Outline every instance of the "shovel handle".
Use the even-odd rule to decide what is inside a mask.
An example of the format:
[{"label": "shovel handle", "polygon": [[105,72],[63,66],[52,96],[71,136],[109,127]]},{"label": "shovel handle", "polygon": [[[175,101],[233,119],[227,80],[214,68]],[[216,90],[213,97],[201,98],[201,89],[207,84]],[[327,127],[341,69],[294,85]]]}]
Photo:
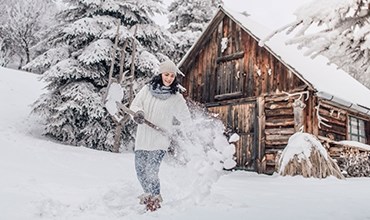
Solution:
[{"label": "shovel handle", "polygon": [[[159,131],[164,134],[168,136],[169,133],[163,129],[159,127],[151,122],[144,118],[144,122],[143,123],[156,130]],[[135,114],[135,112],[129,108],[127,107],[123,104],[119,102],[116,102],[118,108],[125,112],[126,113],[132,116],[136,115]]]}]

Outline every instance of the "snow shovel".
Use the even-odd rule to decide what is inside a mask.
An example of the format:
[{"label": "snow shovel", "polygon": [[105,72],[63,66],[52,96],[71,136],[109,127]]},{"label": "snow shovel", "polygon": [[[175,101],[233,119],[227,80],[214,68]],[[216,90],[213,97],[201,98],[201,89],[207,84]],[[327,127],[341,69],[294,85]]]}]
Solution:
[{"label": "snow shovel", "polygon": [[[166,130],[156,125],[144,118],[144,122],[143,123],[154,129],[158,131],[163,135],[169,138],[169,139],[172,144],[176,144],[177,143],[176,136],[175,136]],[[117,108],[128,114],[132,116],[134,116],[135,112],[127,107],[123,104],[119,102],[116,102]],[[176,151],[173,147],[169,147],[168,152],[174,157],[177,155]],[[176,159],[180,165],[185,163],[177,159]]]}]

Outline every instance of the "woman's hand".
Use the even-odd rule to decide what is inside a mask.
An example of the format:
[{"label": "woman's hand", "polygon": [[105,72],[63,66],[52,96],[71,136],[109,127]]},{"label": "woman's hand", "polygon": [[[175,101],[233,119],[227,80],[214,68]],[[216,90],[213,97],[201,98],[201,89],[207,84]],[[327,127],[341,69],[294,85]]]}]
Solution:
[{"label": "woman's hand", "polygon": [[133,117],[134,121],[138,124],[143,124],[145,120],[145,116],[143,111],[140,110],[136,112]]}]

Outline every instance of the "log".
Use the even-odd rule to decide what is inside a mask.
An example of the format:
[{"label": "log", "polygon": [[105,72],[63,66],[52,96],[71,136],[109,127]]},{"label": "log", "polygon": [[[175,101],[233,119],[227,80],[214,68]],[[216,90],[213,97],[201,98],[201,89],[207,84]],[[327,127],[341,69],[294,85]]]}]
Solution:
[{"label": "log", "polygon": [[285,109],[292,108],[292,103],[290,102],[274,102],[270,103],[266,103],[265,106],[266,109]]},{"label": "log", "polygon": [[236,98],[242,97],[242,92],[240,91],[237,92],[229,93],[218,95],[217,95],[213,98],[216,100],[222,100]]},{"label": "log", "polygon": [[294,126],[294,119],[288,118],[290,119],[275,119],[272,121],[268,120],[267,119],[265,123],[266,127],[277,127],[281,126],[283,127]]},{"label": "log", "polygon": [[291,135],[295,133],[294,128],[272,128],[268,129],[265,129],[265,134],[268,135],[277,135],[275,134],[284,135]]},{"label": "log", "polygon": [[221,62],[225,62],[237,59],[243,58],[244,56],[244,51],[238,51],[238,52],[228,55],[220,57],[219,56],[216,60],[217,64]]},{"label": "log", "polygon": [[283,115],[291,115],[293,118],[293,109],[291,108],[280,108],[276,109],[267,109],[265,110],[266,116],[270,116]]},{"label": "log", "polygon": [[[267,145],[273,145],[274,147],[274,148],[278,148],[277,145],[279,145],[279,149],[281,146],[282,150],[288,143],[288,140],[284,141],[284,140],[275,141],[277,140],[270,141],[272,140],[267,140],[265,141],[266,147],[267,149]],[[273,147],[270,146],[270,148],[273,148]]]},{"label": "log", "polygon": [[266,135],[266,141],[288,141],[288,139],[289,139],[291,135]]}]

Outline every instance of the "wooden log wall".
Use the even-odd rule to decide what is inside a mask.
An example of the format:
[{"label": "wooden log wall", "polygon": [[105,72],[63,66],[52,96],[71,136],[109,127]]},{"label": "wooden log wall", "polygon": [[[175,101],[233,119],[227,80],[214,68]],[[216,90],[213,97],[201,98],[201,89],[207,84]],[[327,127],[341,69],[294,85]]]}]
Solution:
[{"label": "wooden log wall", "polygon": [[[346,110],[337,107],[324,100],[320,100],[319,103],[319,107],[318,111],[319,115],[325,119],[324,123],[328,125],[329,126],[327,126],[322,123],[321,123],[319,128],[318,129],[318,135],[321,136],[330,138],[336,141],[345,140],[347,139],[347,123],[348,115]],[[317,109],[316,107],[315,112],[317,115]]]},{"label": "wooden log wall", "polygon": [[291,135],[295,134],[294,125],[293,100],[291,99],[286,100],[288,96],[284,95],[275,95],[273,96],[269,96],[265,98],[265,126],[264,130],[265,140],[265,147],[266,173],[272,173],[275,171],[276,161],[276,155],[285,148]]}]

